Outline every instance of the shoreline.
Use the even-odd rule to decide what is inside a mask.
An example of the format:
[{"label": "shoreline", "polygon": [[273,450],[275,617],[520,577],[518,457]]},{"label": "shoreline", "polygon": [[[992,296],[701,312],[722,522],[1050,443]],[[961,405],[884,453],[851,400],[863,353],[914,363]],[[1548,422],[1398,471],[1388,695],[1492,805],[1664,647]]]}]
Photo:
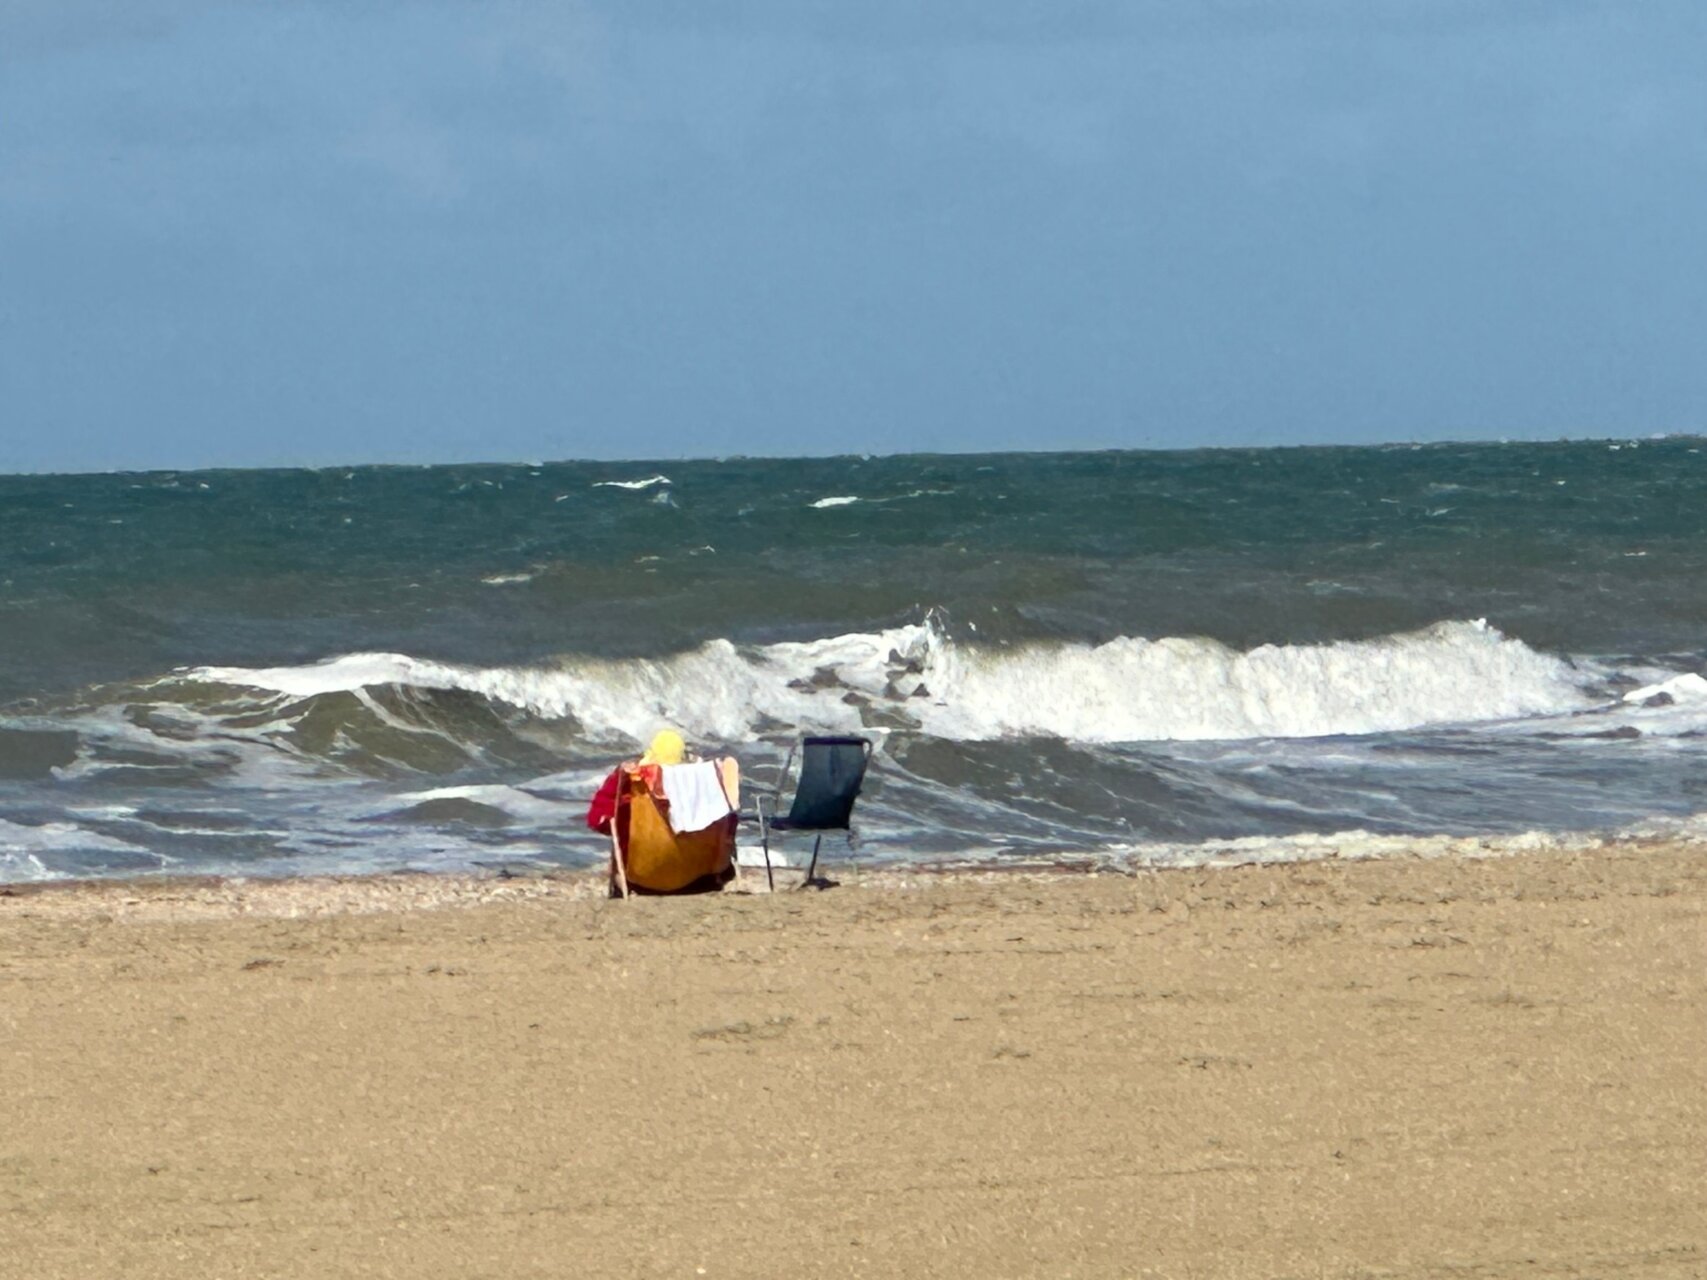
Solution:
[{"label": "shoreline", "polygon": [[828,892],[605,898],[602,874],[451,880],[423,874],[288,881],[45,882],[0,893],[0,1061],[12,1103],[0,1143],[0,1276],[46,1280],[93,1275],[457,1276],[805,1275],[1355,1277],[1687,1277],[1707,1272],[1707,862],[1699,845],[1656,840],[1481,858],[1389,858],[1110,872],[829,869],[842,883]]},{"label": "shoreline", "polygon": [[[9,913],[64,918],[99,916],[133,919],[301,918],[465,908],[503,902],[599,900],[607,897],[604,868],[533,866],[476,872],[411,869],[325,874],[283,875],[177,872],[0,882],[0,921]],[[1134,880],[1286,868],[1476,864],[1528,859],[1549,860],[1628,856],[1656,850],[1696,850],[1707,859],[1707,837],[1535,832],[1524,836],[1372,836],[1355,832],[1305,838],[1316,851],[1301,857],[1264,857],[1278,843],[1262,838],[1210,843],[1223,854],[1200,861],[1164,863],[1079,855],[1043,858],[901,862],[826,861],[821,892],[914,890],[947,881],[1058,880],[1110,877]],[[762,868],[743,866],[740,876],[720,890],[684,895],[641,895],[641,899],[766,896]],[[794,868],[777,864],[779,895],[799,888]],[[1346,834],[1356,838],[1354,852],[1342,854]]]}]

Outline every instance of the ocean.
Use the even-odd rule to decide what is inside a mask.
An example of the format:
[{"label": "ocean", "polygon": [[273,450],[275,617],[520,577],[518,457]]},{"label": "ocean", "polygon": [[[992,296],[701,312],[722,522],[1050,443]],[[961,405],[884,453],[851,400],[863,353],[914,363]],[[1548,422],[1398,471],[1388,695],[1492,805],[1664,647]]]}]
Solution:
[{"label": "ocean", "polygon": [[863,732],[877,747],[857,819],[861,862],[1068,862],[1116,866],[1368,854],[1442,838],[1493,849],[1593,835],[1697,832],[1707,795],[1707,441],[1673,436],[1643,441],[169,472],[0,477],[0,880],[204,873],[264,876],[595,865],[605,854],[582,814],[603,773],[669,724],[705,753],[734,753],[749,780],[772,778],[792,740],[809,731]]}]

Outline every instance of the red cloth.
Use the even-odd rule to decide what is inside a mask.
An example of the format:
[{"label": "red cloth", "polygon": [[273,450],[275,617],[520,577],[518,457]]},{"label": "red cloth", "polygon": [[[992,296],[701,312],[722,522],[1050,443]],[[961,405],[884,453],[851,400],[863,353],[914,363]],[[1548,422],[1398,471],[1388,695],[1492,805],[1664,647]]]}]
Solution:
[{"label": "red cloth", "polygon": [[627,800],[621,790],[621,781],[625,774],[637,777],[647,786],[656,800],[667,804],[662,785],[662,771],[658,765],[625,766],[620,764],[604,781],[590,803],[586,818],[588,827],[603,834],[609,834],[619,806]]},{"label": "red cloth", "polygon": [[586,817],[587,827],[604,834],[609,834],[617,809],[619,787],[623,771],[620,766],[613,770],[600,787],[590,804]]}]

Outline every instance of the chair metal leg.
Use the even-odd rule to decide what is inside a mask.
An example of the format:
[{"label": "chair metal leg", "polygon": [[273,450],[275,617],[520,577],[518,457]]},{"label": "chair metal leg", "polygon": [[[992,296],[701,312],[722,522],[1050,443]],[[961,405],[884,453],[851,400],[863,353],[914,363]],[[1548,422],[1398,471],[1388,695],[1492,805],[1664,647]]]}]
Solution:
[{"label": "chair metal leg", "polygon": [[768,890],[774,893],[774,876],[769,852],[768,839],[768,825],[765,821],[762,806],[759,811],[762,847],[763,847]]},{"label": "chair metal leg", "polygon": [[804,879],[799,887],[803,889],[810,886],[813,879],[822,839],[821,831],[815,837],[812,858]]}]

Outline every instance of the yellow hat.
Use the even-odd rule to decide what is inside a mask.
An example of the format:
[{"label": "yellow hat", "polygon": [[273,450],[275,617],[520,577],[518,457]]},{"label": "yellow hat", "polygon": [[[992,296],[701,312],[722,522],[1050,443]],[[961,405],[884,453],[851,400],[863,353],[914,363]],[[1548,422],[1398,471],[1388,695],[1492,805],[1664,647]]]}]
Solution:
[{"label": "yellow hat", "polygon": [[673,765],[682,763],[685,752],[685,744],[681,735],[673,729],[663,729],[654,736],[648,749],[641,759],[641,764]]}]

